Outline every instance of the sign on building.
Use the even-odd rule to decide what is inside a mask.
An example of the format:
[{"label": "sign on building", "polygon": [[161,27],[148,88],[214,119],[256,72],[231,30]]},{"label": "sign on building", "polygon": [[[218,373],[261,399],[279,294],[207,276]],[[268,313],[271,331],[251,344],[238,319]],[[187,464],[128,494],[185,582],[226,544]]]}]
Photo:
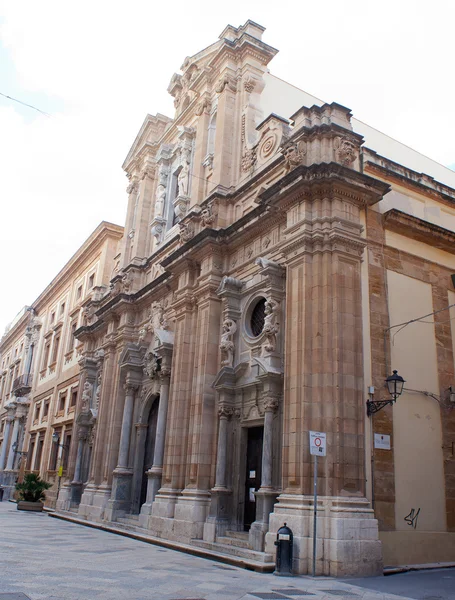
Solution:
[{"label": "sign on building", "polygon": [[326,433],[310,431],[309,433],[310,439],[310,454],[317,456],[326,456]]}]

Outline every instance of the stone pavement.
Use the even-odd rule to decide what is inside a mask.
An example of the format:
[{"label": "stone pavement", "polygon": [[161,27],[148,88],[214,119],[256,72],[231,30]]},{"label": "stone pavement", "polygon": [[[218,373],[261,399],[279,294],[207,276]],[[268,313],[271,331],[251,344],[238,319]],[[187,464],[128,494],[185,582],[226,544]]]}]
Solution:
[{"label": "stone pavement", "polygon": [[341,579],[305,577],[282,578],[269,574],[260,574],[134,540],[106,532],[51,518],[45,513],[29,513],[17,511],[15,503],[3,502],[0,506],[0,600],[115,600],[254,600],[304,600],[391,600],[405,597],[368,589],[359,585],[351,585]]}]

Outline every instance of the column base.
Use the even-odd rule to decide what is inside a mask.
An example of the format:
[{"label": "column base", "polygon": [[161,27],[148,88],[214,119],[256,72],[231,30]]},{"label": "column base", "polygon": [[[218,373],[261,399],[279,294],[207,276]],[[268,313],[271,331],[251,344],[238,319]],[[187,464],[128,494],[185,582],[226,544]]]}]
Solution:
[{"label": "column base", "polygon": [[[316,560],[316,574],[336,577],[349,576],[372,576],[381,574],[383,570],[382,549],[378,534],[378,523],[367,499],[363,498],[335,497],[319,496],[318,502]],[[275,553],[276,531],[286,523],[294,533],[293,573],[298,574],[308,574],[312,572],[313,546],[313,496],[281,494],[270,518],[270,526],[265,540],[266,552]]]},{"label": "column base", "polygon": [[270,515],[273,511],[274,505],[278,496],[278,492],[268,488],[266,489],[261,489],[255,492],[256,504],[256,519],[251,525],[249,533],[249,543],[252,549],[263,553],[265,545],[265,537],[269,529],[269,519]]},{"label": "column base", "polygon": [[[153,502],[150,507],[145,504],[141,510],[141,515],[144,514],[144,518],[140,520],[141,525],[150,530],[152,535],[166,539],[172,540],[172,535],[175,509],[181,490],[170,488],[160,488]],[[150,509],[150,515],[147,514]]]},{"label": "column base", "polygon": [[147,481],[147,492],[146,501],[140,508],[139,522],[141,527],[147,528],[149,518],[152,512],[152,506],[155,499],[161,486],[162,474],[162,469],[157,469],[152,467],[147,473],[148,480]]},{"label": "column base", "polygon": [[204,524],[207,517],[210,505],[210,492],[207,490],[185,489],[179,498],[175,508],[173,533],[175,540],[185,543],[190,543],[192,539],[203,539]]},{"label": "column base", "polygon": [[83,518],[97,522],[102,522],[105,518],[105,512],[111,496],[111,487],[106,484],[102,484],[97,486],[93,483],[88,483],[84,490],[79,506],[78,515]]},{"label": "column base", "polygon": [[2,485],[3,489],[3,500],[5,501],[13,498],[16,490],[15,488],[18,477],[18,472],[14,470],[4,470],[1,475],[0,485]]},{"label": "column base", "polygon": [[228,488],[212,488],[211,493],[209,515],[203,527],[203,540],[214,543],[217,537],[224,536],[226,531],[230,528],[231,521],[230,517],[231,513],[232,497],[232,491]]},{"label": "column base", "polygon": [[61,487],[58,496],[56,500],[56,511],[66,511],[70,510],[71,500],[71,493],[72,491],[70,482],[65,482]]},{"label": "column base", "polygon": [[133,469],[124,469],[116,468],[113,472],[113,478],[111,495],[104,513],[104,520],[113,521],[131,511],[132,484],[133,474]]}]

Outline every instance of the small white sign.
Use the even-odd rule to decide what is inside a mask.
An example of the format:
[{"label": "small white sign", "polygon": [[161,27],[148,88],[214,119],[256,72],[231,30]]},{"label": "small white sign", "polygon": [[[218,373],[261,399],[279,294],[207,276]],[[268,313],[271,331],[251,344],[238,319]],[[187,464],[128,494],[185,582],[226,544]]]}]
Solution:
[{"label": "small white sign", "polygon": [[310,431],[309,433],[310,441],[310,454],[318,456],[326,456],[326,433]]},{"label": "small white sign", "polygon": [[375,433],[374,436],[374,447],[378,449],[390,450],[391,448],[391,440],[390,435],[381,434]]},{"label": "small white sign", "polygon": [[256,471],[254,470],[250,470],[249,473],[249,478],[252,479],[256,477]]}]

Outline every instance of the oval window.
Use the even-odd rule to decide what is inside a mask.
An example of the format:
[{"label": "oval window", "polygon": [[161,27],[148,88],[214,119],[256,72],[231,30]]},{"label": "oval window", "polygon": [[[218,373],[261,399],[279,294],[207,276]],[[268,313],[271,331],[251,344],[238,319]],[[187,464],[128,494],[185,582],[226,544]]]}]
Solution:
[{"label": "oval window", "polygon": [[265,298],[261,298],[256,304],[253,309],[251,315],[250,323],[251,331],[254,337],[258,337],[262,332],[264,326],[265,320],[265,306],[266,302]]}]

